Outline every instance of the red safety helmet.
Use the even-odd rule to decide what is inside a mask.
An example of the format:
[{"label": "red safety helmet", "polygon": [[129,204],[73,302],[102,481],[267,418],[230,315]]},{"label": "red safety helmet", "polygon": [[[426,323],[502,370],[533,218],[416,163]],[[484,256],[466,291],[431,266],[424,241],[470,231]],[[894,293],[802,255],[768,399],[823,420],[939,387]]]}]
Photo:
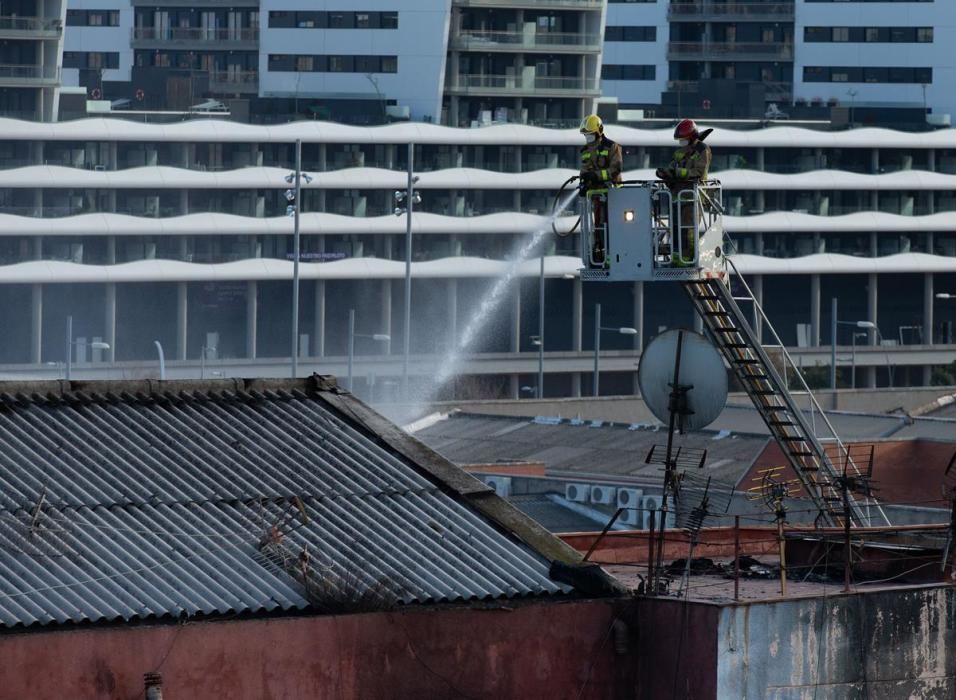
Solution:
[{"label": "red safety helmet", "polygon": [[699,135],[698,129],[696,123],[691,119],[684,119],[678,123],[675,129],[674,136],[674,140],[697,138]]}]

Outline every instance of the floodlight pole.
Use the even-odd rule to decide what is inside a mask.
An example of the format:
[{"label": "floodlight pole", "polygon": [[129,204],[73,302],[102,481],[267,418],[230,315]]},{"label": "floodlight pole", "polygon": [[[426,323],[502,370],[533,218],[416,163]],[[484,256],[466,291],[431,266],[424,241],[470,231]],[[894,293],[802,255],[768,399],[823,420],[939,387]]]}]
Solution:
[{"label": "floodlight pole", "polygon": [[833,297],[831,303],[831,357],[830,380],[830,385],[831,391],[836,391],[836,355],[837,335],[838,323],[837,319],[838,307],[837,297]]},{"label": "floodlight pole", "polygon": [[295,205],[294,210],[293,275],[292,306],[292,336],[291,359],[291,377],[296,379],[298,368],[299,304],[299,274],[300,240],[301,176],[301,155],[302,143],[300,138],[295,141]]},{"label": "floodlight pole", "polygon": [[594,350],[593,371],[593,396],[599,397],[599,364],[600,342],[601,314],[601,306],[598,302],[595,306]]},{"label": "floodlight pole", "polygon": [[407,146],[407,179],[405,203],[406,207],[405,262],[404,299],[403,365],[402,374],[402,384],[403,400],[407,402],[409,398],[409,373],[411,328],[410,327],[411,281],[412,217],[414,204],[413,189],[413,172],[414,144],[410,142]]},{"label": "floodlight pole", "polygon": [[68,315],[66,325],[66,355],[65,378],[69,382],[71,378],[72,358],[72,347],[73,343],[72,336],[72,315]]},{"label": "floodlight pole", "polygon": [[544,399],[544,337],[545,289],[545,267],[544,252],[542,251],[540,262],[539,289],[539,323],[538,334],[539,338],[538,353],[538,368],[537,399]]}]

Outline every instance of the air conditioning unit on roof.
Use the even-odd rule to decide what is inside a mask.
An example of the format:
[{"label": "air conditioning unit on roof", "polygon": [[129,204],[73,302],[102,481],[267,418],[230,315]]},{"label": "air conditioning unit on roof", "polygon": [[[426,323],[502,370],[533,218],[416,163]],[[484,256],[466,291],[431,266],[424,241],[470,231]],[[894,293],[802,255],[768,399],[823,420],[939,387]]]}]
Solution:
[{"label": "air conditioning unit on roof", "polygon": [[615,502],[616,498],[616,490],[614,487],[603,485],[604,486],[595,485],[591,487],[590,498],[591,503],[605,505],[609,505]]},{"label": "air conditioning unit on roof", "polygon": [[508,498],[511,494],[512,479],[508,476],[489,475],[481,477],[481,478],[484,483],[493,488],[496,494],[497,495],[503,498]]},{"label": "air conditioning unit on roof", "polygon": [[574,502],[585,502],[589,501],[591,486],[588,484],[572,483],[574,484],[566,484],[565,491],[565,496],[566,500]]}]

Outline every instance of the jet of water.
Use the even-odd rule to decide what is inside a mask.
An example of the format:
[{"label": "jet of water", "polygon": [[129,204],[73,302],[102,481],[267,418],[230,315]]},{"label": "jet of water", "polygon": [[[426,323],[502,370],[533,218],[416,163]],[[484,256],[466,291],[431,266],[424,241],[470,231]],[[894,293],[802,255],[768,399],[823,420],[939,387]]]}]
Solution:
[{"label": "jet of water", "polygon": [[543,224],[516,252],[505,274],[496,281],[485,295],[475,313],[465,327],[458,341],[440,363],[433,382],[422,399],[421,403],[428,403],[437,393],[457,372],[463,356],[497,311],[515,280],[522,264],[527,260],[532,258],[546,236],[551,233],[553,220],[569,206],[578,193],[573,189],[558,205],[552,214]]}]

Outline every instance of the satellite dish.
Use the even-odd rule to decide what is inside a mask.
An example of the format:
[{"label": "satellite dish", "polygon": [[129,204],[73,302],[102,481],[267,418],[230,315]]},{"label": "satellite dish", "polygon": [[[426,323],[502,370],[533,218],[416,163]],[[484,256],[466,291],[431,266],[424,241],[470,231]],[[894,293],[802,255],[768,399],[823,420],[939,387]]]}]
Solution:
[{"label": "satellite dish", "polygon": [[678,342],[678,335],[682,334],[679,382],[683,386],[692,385],[687,394],[687,404],[692,413],[684,417],[683,428],[688,431],[701,429],[715,420],[721,412],[725,404],[728,390],[726,370],[718,351],[700,334],[686,330],[670,330],[655,338],[644,351],[639,365],[639,385],[643,399],[655,417],[667,426],[670,420],[669,408]]}]

